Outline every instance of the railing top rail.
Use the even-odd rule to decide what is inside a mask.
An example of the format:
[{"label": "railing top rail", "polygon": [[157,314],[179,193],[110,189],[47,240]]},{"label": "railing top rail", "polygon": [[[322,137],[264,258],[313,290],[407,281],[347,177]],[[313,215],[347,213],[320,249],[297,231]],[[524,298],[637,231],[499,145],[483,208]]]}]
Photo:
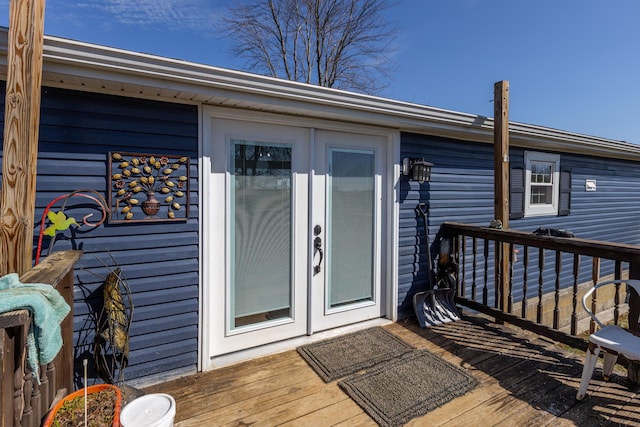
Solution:
[{"label": "railing top rail", "polygon": [[[56,288],[64,277],[72,270],[74,265],[82,255],[82,251],[76,250],[68,250],[56,252],[44,259],[42,263],[22,275],[19,279],[24,283],[44,283],[49,284]],[[7,328],[19,326],[25,324],[29,321],[29,310],[22,309],[4,313],[0,313],[0,328]]]},{"label": "railing top rail", "polygon": [[12,328],[26,324],[29,320],[29,311],[25,309],[2,313],[0,313],[0,329]]},{"label": "railing top rail", "polygon": [[24,283],[43,283],[50,284],[54,287],[57,287],[61,280],[74,268],[74,264],[79,260],[83,253],[81,250],[67,250],[65,251],[57,251],[43,259],[41,263],[22,275],[19,280]]},{"label": "railing top rail", "polygon": [[499,229],[454,222],[444,222],[442,226],[443,232],[448,235],[461,235],[526,246],[561,251],[563,252],[627,262],[640,259],[640,246],[620,243],[602,241],[577,238],[542,236],[527,232],[509,229]]}]

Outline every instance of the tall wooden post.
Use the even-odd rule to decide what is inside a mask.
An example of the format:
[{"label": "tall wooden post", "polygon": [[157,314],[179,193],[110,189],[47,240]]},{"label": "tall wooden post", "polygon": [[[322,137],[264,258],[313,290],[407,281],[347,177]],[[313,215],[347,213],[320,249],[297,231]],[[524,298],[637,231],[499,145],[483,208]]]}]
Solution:
[{"label": "tall wooden post", "polygon": [[[509,228],[509,133],[508,129],[509,91],[509,82],[503,80],[494,84],[494,215],[496,220],[500,220],[504,229]],[[496,290],[500,295],[500,309],[507,310],[509,264],[508,243],[496,244]]]},{"label": "tall wooden post", "polygon": [[6,97],[4,119],[4,135],[2,169],[2,183],[0,195],[0,269],[0,275],[15,272],[21,274],[31,269],[35,207],[36,169],[38,146],[38,138],[40,111],[45,0],[10,0],[8,43]]},{"label": "tall wooden post", "polygon": [[[640,328],[639,322],[640,316],[640,297],[634,289],[629,286],[628,287],[630,293],[629,298],[629,303],[628,326],[629,330],[635,334],[640,334]],[[630,361],[628,367],[628,377],[631,382],[636,385],[640,385],[640,362],[634,361]],[[629,264],[629,279],[640,279],[640,258],[634,258]]]}]

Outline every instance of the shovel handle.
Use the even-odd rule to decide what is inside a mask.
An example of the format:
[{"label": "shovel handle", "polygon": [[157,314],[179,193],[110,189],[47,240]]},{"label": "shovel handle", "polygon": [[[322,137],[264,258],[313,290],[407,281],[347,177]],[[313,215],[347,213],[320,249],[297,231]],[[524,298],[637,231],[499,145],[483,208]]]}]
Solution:
[{"label": "shovel handle", "polygon": [[416,207],[416,211],[424,218],[426,218],[428,214],[429,206],[428,204],[424,203],[419,203]]},{"label": "shovel handle", "polygon": [[427,262],[429,282],[432,289],[437,288],[434,271],[433,265],[433,261],[431,257],[429,236],[428,227],[428,217],[429,205],[426,203],[419,203],[415,209],[418,214],[422,217],[425,231],[426,243],[426,248]]}]

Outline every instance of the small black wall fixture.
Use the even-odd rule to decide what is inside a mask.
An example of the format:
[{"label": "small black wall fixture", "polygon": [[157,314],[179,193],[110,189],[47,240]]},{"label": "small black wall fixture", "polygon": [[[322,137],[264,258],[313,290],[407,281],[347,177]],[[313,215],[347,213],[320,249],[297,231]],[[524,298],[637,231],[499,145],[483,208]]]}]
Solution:
[{"label": "small black wall fixture", "polygon": [[420,183],[429,182],[431,175],[431,170],[434,164],[427,162],[422,158],[404,158],[402,162],[402,174],[409,177],[411,179]]}]

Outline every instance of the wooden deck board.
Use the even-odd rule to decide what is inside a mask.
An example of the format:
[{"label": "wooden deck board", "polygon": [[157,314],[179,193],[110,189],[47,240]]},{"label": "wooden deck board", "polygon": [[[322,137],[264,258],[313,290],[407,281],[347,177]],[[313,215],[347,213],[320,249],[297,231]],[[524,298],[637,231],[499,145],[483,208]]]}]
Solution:
[{"label": "wooden deck board", "polygon": [[[331,424],[337,424],[344,423],[349,426],[353,425],[353,419],[363,414],[361,409],[351,399],[346,399],[311,413],[303,417],[280,424],[283,426],[293,427],[294,426],[306,427],[311,426],[320,426],[325,425],[329,419]],[[376,424],[367,415],[359,425],[375,426]]]},{"label": "wooden deck board", "polygon": [[[571,408],[563,415],[565,417],[575,421],[577,425],[602,425],[606,423],[612,423],[609,425],[623,425],[636,426],[640,425],[640,402],[637,394],[624,385],[627,379],[619,374],[614,376],[610,382],[603,382],[597,372],[589,387],[589,396],[585,401],[583,406],[577,405]],[[579,381],[575,381],[576,388]]]},{"label": "wooden deck board", "polygon": [[[420,418],[413,419],[407,426],[437,425],[442,426],[475,425],[482,419],[485,425],[552,426],[627,425],[640,427],[640,406],[637,390],[628,388],[624,372],[617,371],[611,382],[602,382],[598,366],[589,390],[591,397],[581,402],[575,400],[582,364],[582,357],[574,352],[567,352],[545,338],[514,328],[493,323],[483,317],[469,316],[460,321],[427,329],[410,322],[387,325],[387,329],[415,347],[425,349],[462,368],[480,380],[479,387]],[[193,426],[376,426],[375,422],[333,382],[324,383],[294,349],[285,352],[148,387],[146,393],[161,392],[171,394],[177,402],[176,427]]]},{"label": "wooden deck board", "polygon": [[303,397],[308,394],[320,393],[324,384],[308,375],[308,370],[303,371],[289,371],[284,375],[273,376],[267,381],[262,381],[245,386],[229,390],[225,390],[206,396],[202,396],[196,400],[185,399],[181,402],[191,409],[191,416],[200,416],[208,420],[207,413],[215,413],[216,420],[222,425],[224,420],[233,420],[240,414],[253,410],[265,410],[271,407],[283,404],[292,399]]},{"label": "wooden deck board", "polygon": [[361,411],[360,414],[343,422],[341,422],[334,424],[328,424],[334,427],[369,427],[373,426],[374,427],[378,424],[370,418],[367,414]]},{"label": "wooden deck board", "polygon": [[[253,425],[262,425],[266,422],[267,425],[279,425],[283,423],[290,423],[296,421],[304,424],[305,419],[318,419],[318,414],[329,407],[341,402],[349,405],[353,404],[345,394],[337,387],[325,387],[321,392],[307,395],[301,398],[290,401],[282,405],[274,406],[267,410],[260,413],[252,414],[241,419],[241,422]],[[342,421],[342,415],[338,413],[326,413],[326,420]],[[313,423],[306,423],[306,425],[318,425]],[[235,423],[228,423],[229,427]]]}]

